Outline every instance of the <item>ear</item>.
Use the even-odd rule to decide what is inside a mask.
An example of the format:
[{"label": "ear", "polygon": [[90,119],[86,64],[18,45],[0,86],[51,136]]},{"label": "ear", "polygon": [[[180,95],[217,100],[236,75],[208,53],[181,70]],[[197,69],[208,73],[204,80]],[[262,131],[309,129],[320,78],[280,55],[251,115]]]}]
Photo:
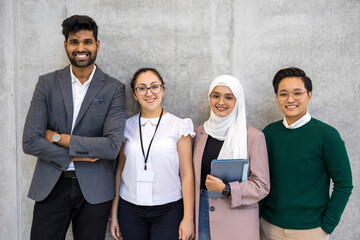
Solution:
[{"label": "ear", "polygon": [[136,101],[138,101],[138,99],[136,95],[134,90],[131,91],[133,96]]},{"label": "ear", "polygon": [[308,94],[308,103],[311,101],[312,97],[312,91],[311,91],[309,92],[308,92],[307,96]]},{"label": "ear", "polygon": [[66,47],[67,43],[65,39],[64,42],[64,47],[66,53]]},{"label": "ear", "polygon": [[97,40],[96,44],[97,46],[97,52],[99,52],[100,48],[100,40]]}]

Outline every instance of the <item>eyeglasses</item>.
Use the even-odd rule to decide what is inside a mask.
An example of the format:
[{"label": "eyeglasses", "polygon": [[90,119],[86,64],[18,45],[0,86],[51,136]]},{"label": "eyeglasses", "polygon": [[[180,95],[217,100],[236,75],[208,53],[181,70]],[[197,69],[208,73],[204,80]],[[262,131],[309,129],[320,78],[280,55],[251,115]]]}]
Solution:
[{"label": "eyeglasses", "polygon": [[134,89],[139,96],[143,96],[147,94],[148,90],[150,90],[153,94],[157,94],[160,93],[163,87],[163,85],[161,84],[154,84],[149,87],[143,86],[136,87],[135,89]]},{"label": "eyeglasses", "polygon": [[[304,93],[306,93],[309,91],[293,91],[295,92],[291,92],[291,95],[293,99],[297,101],[302,99],[304,95]],[[282,91],[284,92],[281,92],[277,94],[276,94],[278,98],[279,101],[283,102],[287,101],[290,95],[290,93],[286,91]]]}]

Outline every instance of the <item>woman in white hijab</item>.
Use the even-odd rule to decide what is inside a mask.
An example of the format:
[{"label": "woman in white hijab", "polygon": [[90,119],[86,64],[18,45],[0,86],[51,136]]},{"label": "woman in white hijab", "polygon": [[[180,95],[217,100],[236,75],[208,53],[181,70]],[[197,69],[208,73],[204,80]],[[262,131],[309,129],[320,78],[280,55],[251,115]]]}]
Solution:
[{"label": "woman in white hijab", "polygon": [[[259,213],[258,202],[268,194],[270,188],[268,162],[265,139],[262,132],[246,124],[245,106],[243,89],[240,83],[235,77],[227,75],[218,76],[211,84],[208,93],[211,111],[210,118],[201,126],[196,129],[196,137],[193,156],[195,176],[195,205],[196,239],[203,240],[218,240],[222,239],[233,240],[259,240]],[[210,175],[210,164],[213,159],[249,159],[248,180],[241,182],[224,182],[220,179]],[[208,198],[208,191],[220,192],[224,197]]]}]

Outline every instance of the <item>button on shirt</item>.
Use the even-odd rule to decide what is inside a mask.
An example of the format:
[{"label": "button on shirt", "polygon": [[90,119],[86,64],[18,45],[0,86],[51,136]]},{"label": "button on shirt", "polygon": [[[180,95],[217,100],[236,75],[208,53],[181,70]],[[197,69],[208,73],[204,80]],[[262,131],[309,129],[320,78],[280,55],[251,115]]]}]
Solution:
[{"label": "button on shirt", "polygon": [[[72,65],[70,68],[70,72],[72,84],[73,107],[73,117],[71,133],[72,134],[81,106],[87,91],[91,82],[96,69],[96,67],[94,64],[94,68],[87,81],[83,84],[79,81],[73,73],[72,69]],[[75,170],[74,163],[71,161],[67,170],[67,171],[71,170]]]},{"label": "button on shirt", "polygon": [[[126,120],[125,128],[124,132],[125,144],[124,152],[126,159],[125,165],[122,174],[122,181],[120,191],[121,198],[136,205],[149,205],[147,206],[161,205],[176,201],[182,198],[180,174],[179,173],[179,158],[177,150],[177,142],[182,136],[195,135],[192,121],[189,119],[181,119],[169,113],[163,115],[151,146],[147,163],[147,169],[154,171],[154,180],[151,184],[152,192],[152,197],[147,204],[142,204],[137,201],[137,181],[136,177],[138,172],[144,170],[144,157],[141,148],[139,129],[139,114],[136,115]],[[157,123],[159,118],[150,119],[140,118],[141,124],[144,150],[146,155],[152,136],[153,137]]]},{"label": "button on shirt", "polygon": [[308,111],[307,111],[305,115],[298,120],[292,124],[290,125],[287,123],[286,116],[284,116],[283,123],[284,126],[288,129],[295,129],[300,127],[304,125],[310,121],[311,120],[311,116]]}]

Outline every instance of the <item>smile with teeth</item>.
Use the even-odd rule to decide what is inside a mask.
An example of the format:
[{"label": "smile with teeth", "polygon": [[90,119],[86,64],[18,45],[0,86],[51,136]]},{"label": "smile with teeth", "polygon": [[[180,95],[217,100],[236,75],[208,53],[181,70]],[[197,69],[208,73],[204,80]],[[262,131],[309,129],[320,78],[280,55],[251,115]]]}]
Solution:
[{"label": "smile with teeth", "polygon": [[84,59],[88,57],[88,54],[87,54],[81,53],[83,54],[75,54],[75,57],[80,59]]},{"label": "smile with teeth", "polygon": [[227,107],[223,107],[217,106],[216,108],[218,109],[216,110],[223,111],[227,110]]},{"label": "smile with teeth", "polygon": [[150,98],[148,99],[144,99],[144,101],[146,101],[148,103],[152,103],[157,99],[155,98]]},{"label": "smile with teeth", "polygon": [[285,106],[285,108],[290,109],[294,109],[298,107],[296,106]]}]

